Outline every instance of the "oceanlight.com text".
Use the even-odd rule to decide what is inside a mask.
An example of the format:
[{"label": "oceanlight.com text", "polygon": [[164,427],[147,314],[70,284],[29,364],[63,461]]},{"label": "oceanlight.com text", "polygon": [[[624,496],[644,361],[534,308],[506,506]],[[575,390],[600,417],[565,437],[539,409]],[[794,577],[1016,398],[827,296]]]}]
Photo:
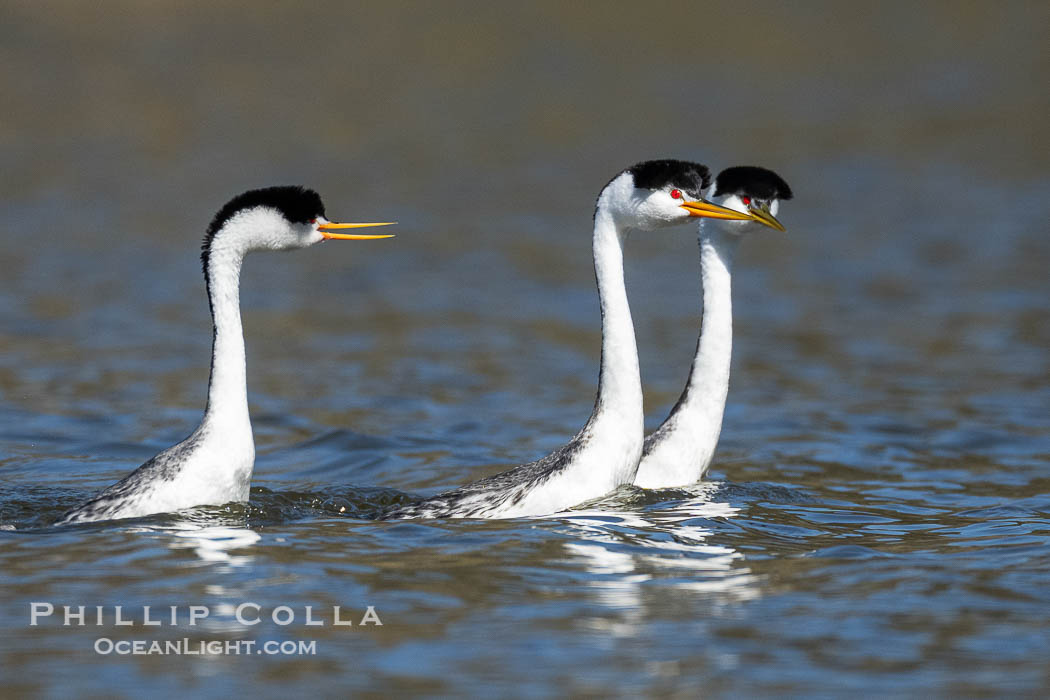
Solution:
[{"label": "oceanlight.com text", "polygon": [[213,656],[226,655],[317,655],[317,640],[282,641],[270,640],[260,642],[253,640],[191,640],[187,638],[176,640],[121,640],[115,641],[104,637],[96,640],[94,644],[94,651],[100,655],[183,655],[188,656],[209,655]]}]

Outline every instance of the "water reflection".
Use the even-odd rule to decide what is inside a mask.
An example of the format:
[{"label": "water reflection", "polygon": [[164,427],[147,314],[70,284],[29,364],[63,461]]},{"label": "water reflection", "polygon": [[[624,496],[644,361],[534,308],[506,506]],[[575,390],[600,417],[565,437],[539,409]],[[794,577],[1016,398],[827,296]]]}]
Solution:
[{"label": "water reflection", "polygon": [[[228,574],[252,564],[255,559],[254,555],[243,551],[260,541],[261,536],[251,529],[229,525],[206,525],[184,520],[167,533],[173,537],[168,543],[169,548],[175,550],[191,549],[203,563],[214,566],[214,574]],[[248,589],[244,584],[231,585],[228,578],[214,579],[203,588],[208,600],[201,603],[208,605],[209,615],[201,624],[201,628],[211,633],[224,633],[240,636],[244,634],[246,627],[236,618],[237,608],[245,599]]]},{"label": "water reflection", "polygon": [[599,622],[605,631],[621,635],[633,634],[633,624],[646,618],[643,596],[646,587],[654,586],[695,591],[711,597],[716,605],[739,603],[760,596],[759,578],[743,562],[743,555],[732,547],[706,542],[714,532],[707,526],[712,519],[733,518],[741,510],[728,502],[714,500],[723,484],[716,482],[705,482],[690,489],[693,497],[674,503],[662,503],[641,511],[603,510],[600,503],[595,509],[566,512],[560,516],[577,541],[563,543],[564,548],[574,560],[581,561],[590,577],[584,582],[600,604],[623,612],[621,623],[610,628],[606,619]]},{"label": "water reflection", "polygon": [[169,544],[170,549],[191,549],[204,562],[224,564],[220,570],[227,571],[250,564],[254,557],[250,554],[232,552],[246,548],[258,542],[261,538],[259,534],[245,527],[215,526],[201,526],[187,523],[184,529],[176,529],[172,532],[173,538]]}]

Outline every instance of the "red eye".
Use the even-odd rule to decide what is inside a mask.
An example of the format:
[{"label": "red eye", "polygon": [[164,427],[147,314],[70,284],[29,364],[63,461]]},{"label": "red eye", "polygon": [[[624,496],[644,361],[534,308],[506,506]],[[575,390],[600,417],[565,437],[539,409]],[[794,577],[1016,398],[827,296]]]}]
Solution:
[{"label": "red eye", "polygon": [[742,202],[745,206],[749,206],[751,203],[751,198],[747,196],[744,196],[740,198]]},{"label": "red eye", "polygon": [[670,193],[670,196],[675,199],[682,199],[683,196],[681,191],[678,189],[672,189]]},{"label": "red eye", "polygon": [[317,219],[315,218],[313,218],[309,220],[310,225],[311,224],[315,224],[317,223]]}]

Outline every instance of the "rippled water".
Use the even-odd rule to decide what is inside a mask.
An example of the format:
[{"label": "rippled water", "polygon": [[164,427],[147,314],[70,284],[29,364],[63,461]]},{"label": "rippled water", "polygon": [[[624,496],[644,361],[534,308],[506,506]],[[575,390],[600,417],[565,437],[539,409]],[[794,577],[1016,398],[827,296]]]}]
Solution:
[{"label": "rippled water", "polygon": [[[458,5],[261,9],[109,4],[104,14],[77,4],[12,4],[0,11],[0,73],[6,101],[0,129],[0,630],[0,679],[13,695],[340,694],[664,696],[839,695],[1040,696],[1050,689],[1050,289],[1048,105],[1044,7],[884,6],[847,10],[832,5],[690,8],[507,8]],[[636,160],[665,155],[776,168],[797,192],[781,214],[791,233],[745,240],[734,279],[736,350],[722,441],[708,481],[685,490],[624,490],[559,517],[490,522],[370,520],[381,506],[476,479],[559,446],[589,415],[597,373],[599,326],[588,244],[593,197],[612,174]],[[219,204],[246,187],[292,181],[319,188],[334,219],[399,219],[397,239],[249,258],[242,278],[250,396],[258,453],[251,503],[131,521],[51,528],[53,519],[191,430],[204,402],[210,337],[196,245]],[[685,379],[698,325],[696,236],[685,229],[633,237],[626,256],[651,426],[661,420]],[[96,639],[316,641],[316,654],[159,656],[94,653]],[[178,613],[177,625],[142,626],[143,606]],[[62,626],[61,605],[87,605],[85,626]],[[245,601],[259,604],[262,623],[242,626],[233,613]],[[30,626],[32,601],[54,603],[57,614]],[[208,606],[209,618],[189,627],[191,605]],[[287,605],[297,619],[279,626],[270,613]],[[360,626],[369,605],[384,624]],[[356,624],[333,626],[333,605]],[[113,605],[137,624],[116,626]],[[325,625],[304,624],[307,605]]]}]

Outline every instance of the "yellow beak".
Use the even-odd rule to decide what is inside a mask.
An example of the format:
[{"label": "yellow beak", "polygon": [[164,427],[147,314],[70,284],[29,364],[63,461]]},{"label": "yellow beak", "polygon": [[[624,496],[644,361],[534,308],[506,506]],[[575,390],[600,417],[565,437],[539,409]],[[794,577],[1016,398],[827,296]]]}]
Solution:
[{"label": "yellow beak", "polygon": [[318,226],[318,230],[325,239],[356,240],[368,240],[394,237],[394,234],[386,234],[382,235],[372,234],[354,234],[332,233],[331,230],[361,228],[383,226],[396,224],[396,222],[354,223],[342,223],[326,222]]},{"label": "yellow beak", "polygon": [[749,210],[754,220],[758,222],[782,232],[786,231],[785,227],[770,213],[768,204],[764,204],[759,207],[749,207]]},{"label": "yellow beak", "polygon": [[744,213],[702,200],[697,201],[687,201],[679,206],[689,212],[690,216],[697,217],[704,217],[731,220],[753,220],[753,215]]}]

